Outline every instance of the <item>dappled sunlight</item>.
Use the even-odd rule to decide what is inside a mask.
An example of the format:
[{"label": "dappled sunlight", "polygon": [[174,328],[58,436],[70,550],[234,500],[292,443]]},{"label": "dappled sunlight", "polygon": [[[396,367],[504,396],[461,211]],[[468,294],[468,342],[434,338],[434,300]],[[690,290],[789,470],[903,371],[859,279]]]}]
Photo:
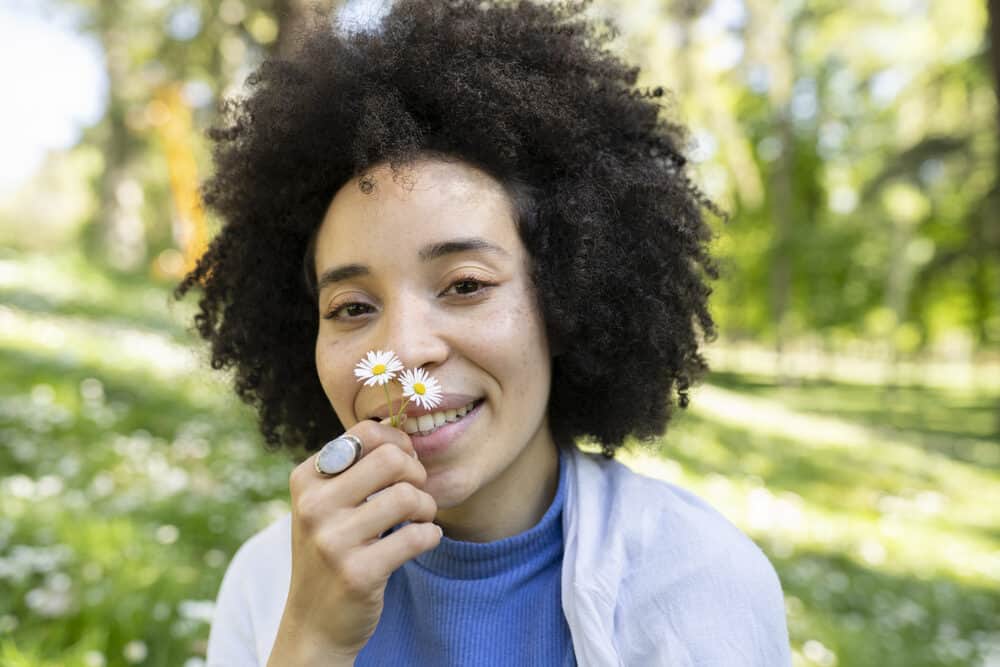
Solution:
[{"label": "dappled sunlight", "polygon": [[880,568],[890,572],[926,577],[944,576],[992,586],[1000,586],[1000,554],[995,552],[996,539],[975,530],[958,531],[953,524],[933,520],[939,512],[928,508],[925,495],[907,499],[873,493],[876,507],[860,507],[840,503],[840,496],[832,493],[827,504],[816,504],[791,491],[772,492],[759,477],[736,478],[713,473],[703,476],[681,470],[681,465],[669,460],[665,463],[653,454],[622,455],[622,461],[640,472],[672,482],[697,493],[760,542],[769,553],[789,558],[800,549],[841,554],[863,566]]},{"label": "dappled sunlight", "polygon": [[57,261],[41,253],[28,255],[12,255],[0,258],[0,290],[29,290],[56,303],[73,300],[110,301],[118,293],[113,283],[104,275],[87,266],[83,257],[62,254]]},{"label": "dappled sunlight", "polygon": [[894,469],[908,470],[913,476],[932,477],[936,487],[986,483],[997,476],[988,470],[1000,449],[1000,444],[982,440],[972,452],[983,458],[972,467],[932,449],[914,447],[905,434],[856,424],[844,419],[813,414],[787,407],[774,400],[741,395],[715,386],[704,386],[699,391],[697,400],[692,402],[691,412],[717,424],[751,430],[756,437],[778,438],[794,442],[796,448],[823,451],[840,450],[843,456],[859,462],[867,460],[878,470],[890,472]]},{"label": "dappled sunlight", "polygon": [[780,356],[773,349],[755,344],[721,343],[708,346],[705,354],[712,368],[742,375],[753,375],[772,378],[783,374],[798,381],[824,379],[840,384],[863,384],[880,387],[894,384],[993,392],[1000,392],[1000,361],[974,363],[970,356],[969,341],[961,336],[951,342],[946,341],[941,344],[943,358],[891,360],[891,350],[883,343],[867,343],[860,341],[854,342],[855,354],[841,352],[832,355],[813,346],[788,346]]},{"label": "dappled sunlight", "polygon": [[[748,533],[771,558],[784,585],[796,665],[915,665],[967,660],[976,655],[1000,657],[1000,633],[993,622],[1000,612],[1000,470],[956,459],[912,440],[913,433],[879,429],[829,414],[813,414],[778,401],[707,385],[698,388],[687,413],[680,413],[664,438],[655,443],[635,444],[619,458],[635,470],[694,491]],[[918,663],[906,646],[925,645]],[[983,440],[982,447],[999,445]]]},{"label": "dappled sunlight", "polygon": [[177,379],[189,375],[197,366],[197,358],[191,348],[175,344],[162,334],[111,324],[105,324],[82,318],[37,314],[27,315],[18,310],[0,306],[0,346],[48,354],[69,365],[88,364],[102,364],[114,371],[130,372],[149,371],[159,380]]},{"label": "dappled sunlight", "polygon": [[0,252],[0,304],[16,309],[26,315],[65,315],[146,330],[161,336],[166,335],[176,341],[181,338],[187,343],[188,338],[184,335],[195,307],[191,301],[174,302],[163,285],[151,284],[143,280],[116,280],[98,270],[77,247],[54,254],[9,254]]},{"label": "dappled sunlight", "polygon": [[[718,270],[708,306],[718,335],[699,348],[711,368],[662,436],[617,451],[631,469],[695,492],[752,538],[770,558],[783,584],[794,667],[1000,667],[1000,351],[997,103],[1000,77],[997,2],[888,0],[870,3],[596,0],[584,14],[616,21],[609,51],[630,66],[636,97],[662,87],[655,116],[678,142],[649,152],[728,214],[704,213]],[[373,29],[388,1],[57,2],[38,0],[0,11],[8,41],[5,163],[0,166],[0,665],[15,667],[203,666],[214,600],[227,564],[247,538],[289,511],[288,477],[298,454],[265,450],[254,411],[234,393],[234,369],[210,371],[210,347],[192,331],[200,287],[176,303],[170,293],[224,224],[286,225],[290,220],[262,207],[232,220],[202,200],[219,143],[206,132],[214,125],[235,147],[266,114],[223,104],[250,93],[250,75],[266,57],[291,53],[312,9],[334,7],[356,29]],[[310,202],[334,168],[281,183],[292,167],[311,164],[307,149],[336,144],[322,138],[264,162],[257,181],[215,198],[292,193]],[[509,144],[486,152],[526,165],[542,143],[521,131],[511,126]],[[410,105],[404,85],[392,99],[413,112],[399,127],[441,128],[438,103]],[[541,235],[582,263],[601,235],[572,236]],[[638,182],[635,171],[592,212],[623,210]],[[561,190],[575,171],[525,170]],[[401,144],[382,126],[368,129],[374,150]],[[694,274],[677,265],[671,288],[691,292]],[[294,232],[275,251],[293,248],[297,281],[302,248]],[[594,164],[599,171],[626,166],[603,149]],[[263,265],[256,251],[228,253],[226,261]],[[378,106],[386,100],[369,90],[357,104]],[[651,306],[619,299],[622,310]]]},{"label": "dappled sunlight", "polygon": [[[0,609],[0,627],[33,635],[54,618],[122,618],[137,638],[148,624],[166,623],[174,640],[188,638],[195,652],[205,636],[209,611],[224,565],[242,540],[288,510],[287,477],[293,464],[285,455],[266,455],[254,430],[252,413],[230,396],[231,390],[199,364],[193,340],[187,346],[164,334],[114,318],[89,318],[0,306],[0,362],[4,368],[0,457],[7,472],[0,479],[0,585],[19,603]],[[712,384],[698,387],[688,411],[679,413],[665,437],[654,443],[634,443],[618,456],[633,469],[695,491],[746,532],[769,554],[784,584],[796,665],[848,664],[913,665],[913,661],[887,659],[891,648],[904,657],[903,642],[929,643],[930,665],[962,655],[988,655],[999,642],[989,623],[1000,611],[999,474],[993,465],[976,465],[913,440],[916,431],[878,428],[827,408],[823,414],[803,410],[794,388],[784,389],[785,401],[760,388],[741,393]],[[143,651],[164,650],[144,638]]]},{"label": "dappled sunlight", "polygon": [[[740,395],[714,386],[700,387],[690,411],[711,424],[697,429],[688,428],[686,419],[662,441],[660,452],[669,459],[680,453],[703,466],[702,450],[717,448],[721,437],[735,442],[727,452],[729,462],[706,473],[695,468],[682,478],[704,490],[718,506],[731,508],[730,518],[753,533],[820,548],[852,552],[865,563],[903,571],[930,573],[940,569],[955,577],[981,578],[1000,586],[1000,553],[995,553],[996,507],[1000,507],[1000,473],[955,461],[900,440],[888,440],[886,434],[834,418],[801,413],[770,400]],[[779,481],[778,467],[797,461],[823,466],[812,480],[799,468],[777,487],[764,488],[764,479]],[[673,478],[678,479],[679,464],[675,464]],[[727,425],[734,434],[722,436]]]},{"label": "dappled sunlight", "polygon": [[836,383],[828,380],[795,378],[781,384],[776,377],[756,375],[736,375],[726,372],[712,372],[711,384],[741,395],[770,399],[790,409],[816,416],[829,416],[870,428],[879,433],[930,449],[935,449],[953,458],[958,458],[974,464],[1000,467],[1000,434],[997,429],[994,394],[977,392],[969,388],[937,388],[922,386],[873,386],[856,383]]},{"label": "dappled sunlight", "polygon": [[[143,629],[152,623],[171,629],[164,642],[186,641],[196,653],[204,645],[210,608],[225,564],[241,541],[288,510],[287,477],[294,463],[287,456],[265,454],[253,425],[253,414],[231,395],[231,389],[199,361],[196,344],[117,317],[113,299],[91,301],[107,318],[0,305],[0,393],[0,456],[5,472],[0,479],[0,586],[15,603],[0,608],[0,630],[38,636],[52,620],[85,617],[122,619],[131,651],[163,652],[165,646],[149,640]],[[925,434],[916,423],[903,430],[882,428],[856,416],[851,401],[836,398],[848,388],[825,384],[823,405],[810,412],[809,386],[778,389],[737,376],[726,376],[726,384],[697,387],[689,411],[679,412],[665,437],[653,443],[633,443],[618,456],[633,469],[694,491],[750,535],[773,560],[784,585],[796,665],[928,665],[972,655],[990,656],[1000,641],[989,625],[1000,611],[999,487],[994,443],[982,438]],[[914,662],[905,645],[926,646],[927,663]],[[959,449],[927,445],[945,440],[966,443]],[[17,649],[29,656],[34,649],[25,643]]]}]

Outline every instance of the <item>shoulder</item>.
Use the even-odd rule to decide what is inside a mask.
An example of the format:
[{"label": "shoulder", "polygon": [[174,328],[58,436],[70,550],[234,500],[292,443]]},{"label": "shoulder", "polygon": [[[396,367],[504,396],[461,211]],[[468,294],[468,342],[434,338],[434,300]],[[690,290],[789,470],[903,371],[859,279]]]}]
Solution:
[{"label": "shoulder", "polygon": [[[659,619],[660,649],[650,642],[650,650],[661,650],[666,636],[675,635],[677,664],[684,664],[683,654],[692,664],[763,665],[785,665],[790,663],[784,600],[780,580],[770,561],[756,543],[709,503],[689,489],[639,473],[619,461],[586,455],[590,462],[581,462],[581,475],[602,487],[611,530],[620,530],[628,563],[618,591],[619,608],[623,617]],[[623,624],[619,630],[627,645],[643,647],[642,637],[629,636],[640,631]]]},{"label": "shoulder", "polygon": [[759,564],[770,565],[760,548],[741,530],[707,501],[692,491],[678,485],[652,477],[633,469],[616,459],[608,460],[590,454],[582,454],[595,472],[581,475],[582,489],[588,489],[588,477],[600,476],[606,503],[613,516],[627,527],[631,538],[636,539],[649,548],[664,547],[679,556],[694,552],[702,560],[709,557],[744,556]]},{"label": "shoulder", "polygon": [[252,568],[261,563],[273,563],[275,559],[291,558],[291,512],[284,514],[264,528],[246,540],[237,551],[232,560],[231,567]]},{"label": "shoulder", "polygon": [[779,602],[783,613],[780,584],[774,568],[762,550],[752,539],[707,501],[689,489],[635,471],[618,461],[611,461],[607,468],[616,481],[616,502],[620,503],[622,511],[633,517],[631,536],[642,549],[637,554],[644,566],[663,566],[665,555],[678,567],[685,566],[688,573],[703,572],[706,578],[720,585],[736,586],[759,592],[767,590],[778,595],[767,596],[771,602]]},{"label": "shoulder", "polygon": [[686,551],[695,549],[704,557],[706,548],[712,553],[735,550],[742,553],[762,553],[753,541],[720,512],[697,494],[681,486],[649,476],[632,468],[616,459],[605,459],[599,455],[582,453],[577,454],[581,493],[600,495],[613,520],[620,522],[629,529],[631,536],[650,546],[669,545],[675,550]]},{"label": "shoulder", "polygon": [[245,541],[234,555],[224,576],[221,590],[232,589],[231,593],[238,596],[253,609],[258,609],[280,599],[282,608],[290,577],[291,557],[291,514],[287,513]]},{"label": "shoulder", "polygon": [[287,513],[244,542],[232,558],[223,577],[215,605],[207,652],[208,666],[236,664],[254,665],[265,664],[275,637],[287,594],[291,564],[291,514]]}]

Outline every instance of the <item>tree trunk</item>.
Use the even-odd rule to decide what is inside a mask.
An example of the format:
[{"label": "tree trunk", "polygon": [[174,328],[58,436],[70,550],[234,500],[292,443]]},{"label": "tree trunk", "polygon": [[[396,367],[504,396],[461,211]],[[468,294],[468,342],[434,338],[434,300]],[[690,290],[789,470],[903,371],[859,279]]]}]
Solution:
[{"label": "tree trunk", "polygon": [[749,18],[746,33],[748,37],[748,58],[766,66],[769,78],[768,95],[771,106],[775,111],[775,123],[771,129],[781,146],[781,151],[767,171],[767,198],[773,229],[773,239],[770,252],[769,283],[771,318],[775,333],[774,348],[776,355],[776,379],[779,384],[787,384],[790,378],[785,369],[784,353],[788,337],[788,313],[791,302],[791,289],[794,279],[791,260],[792,244],[795,223],[796,197],[794,177],[796,142],[791,107],[792,90],[796,77],[797,55],[794,51],[795,35],[802,20],[802,13],[791,15],[783,13],[767,0],[747,0]]},{"label": "tree trunk", "polygon": [[82,241],[90,261],[122,271],[133,271],[140,266],[146,255],[145,229],[132,201],[132,207],[123,207],[119,190],[128,178],[129,166],[139,154],[137,143],[126,124],[126,111],[128,104],[120,96],[120,91],[125,90],[128,74],[120,60],[116,61],[112,54],[121,47],[121,36],[115,20],[116,3],[110,3],[101,6],[95,17],[96,34],[102,45],[105,56],[105,69],[109,83],[108,107],[100,126],[93,129],[104,160],[104,171],[98,192],[99,202],[98,211],[92,221],[83,231]]},{"label": "tree trunk", "polygon": [[791,244],[795,199],[792,178],[794,166],[795,136],[788,104],[779,113],[779,133],[782,148],[774,169],[771,182],[772,192],[770,197],[774,234],[771,271],[770,275],[772,318],[775,329],[775,347],[778,383],[785,386],[789,379],[784,371],[784,361],[783,354],[787,336],[788,311],[792,276],[789,253]]},{"label": "tree trunk", "polygon": [[[1000,134],[1000,0],[987,0],[988,17],[987,38],[989,46],[989,59],[992,71],[994,92],[997,97],[996,113],[997,129]],[[983,244],[991,250],[988,256],[985,246],[981,251],[977,263],[978,282],[985,282],[983,275],[988,273],[987,264],[991,259],[995,261],[1000,253],[1000,242],[998,242],[996,229],[1000,222],[997,218],[997,205],[983,211],[984,220],[979,221],[979,227],[992,237],[990,245]],[[996,154],[993,194],[991,198],[994,204],[1000,203],[1000,149]],[[995,432],[1000,434],[1000,399],[998,399],[995,414]]]}]

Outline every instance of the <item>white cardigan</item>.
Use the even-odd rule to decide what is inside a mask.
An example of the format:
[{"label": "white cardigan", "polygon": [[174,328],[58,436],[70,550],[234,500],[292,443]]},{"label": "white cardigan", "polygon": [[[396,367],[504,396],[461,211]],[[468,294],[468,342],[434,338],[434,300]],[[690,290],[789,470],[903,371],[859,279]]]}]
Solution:
[{"label": "white cardigan", "polygon": [[[791,663],[783,597],[778,577],[765,555],[748,537],[701,499],[680,487],[635,473],[620,462],[571,449],[563,517],[564,549],[561,592],[563,609],[572,637],[577,663],[585,667],[788,667]],[[249,539],[237,552],[224,575],[216,605],[208,646],[207,667],[265,667],[274,642],[290,584],[291,558],[290,513]]]}]

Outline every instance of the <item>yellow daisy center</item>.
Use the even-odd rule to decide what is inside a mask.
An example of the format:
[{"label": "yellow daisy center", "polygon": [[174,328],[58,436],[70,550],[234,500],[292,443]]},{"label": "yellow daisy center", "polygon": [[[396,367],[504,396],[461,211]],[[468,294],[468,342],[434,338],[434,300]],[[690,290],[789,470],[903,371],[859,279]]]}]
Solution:
[{"label": "yellow daisy center", "polygon": [[417,382],[419,383],[414,383],[413,388],[414,392],[423,396],[426,392],[426,388],[424,384]]},{"label": "yellow daisy center", "polygon": [[380,375],[385,373],[387,369],[385,364],[378,364],[372,367],[372,373],[376,375]]}]

